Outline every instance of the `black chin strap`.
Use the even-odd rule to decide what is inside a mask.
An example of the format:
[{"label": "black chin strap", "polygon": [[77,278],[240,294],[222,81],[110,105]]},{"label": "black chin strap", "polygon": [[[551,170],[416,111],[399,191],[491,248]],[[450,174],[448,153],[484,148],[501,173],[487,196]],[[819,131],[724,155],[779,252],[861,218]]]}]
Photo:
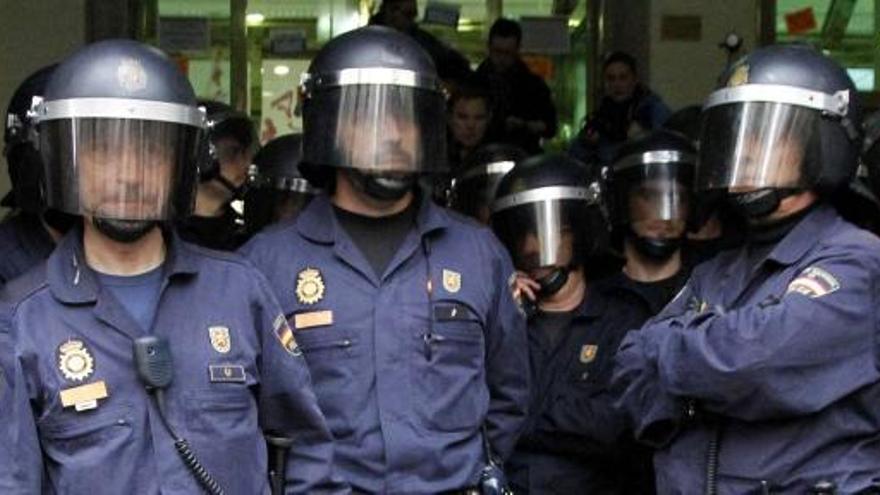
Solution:
[{"label": "black chin strap", "polygon": [[551,272],[537,281],[540,286],[539,297],[548,297],[558,292],[567,283],[571,269],[568,267],[563,268],[556,268]]}]

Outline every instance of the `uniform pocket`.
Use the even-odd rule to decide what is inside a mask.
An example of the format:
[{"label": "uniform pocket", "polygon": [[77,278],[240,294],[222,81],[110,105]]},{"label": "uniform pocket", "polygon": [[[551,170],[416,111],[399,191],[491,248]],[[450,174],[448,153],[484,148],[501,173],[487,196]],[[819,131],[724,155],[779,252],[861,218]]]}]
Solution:
[{"label": "uniform pocket", "polygon": [[482,324],[466,307],[458,305],[437,305],[434,312],[435,320],[429,332],[415,337],[421,340],[416,344],[422,351],[422,355],[415,358],[415,394],[419,399],[416,406],[428,429],[448,432],[474,430],[479,426],[488,408],[488,392],[485,380],[485,347]]},{"label": "uniform pocket", "polygon": [[296,332],[296,338],[306,360],[310,373],[314,390],[318,399],[319,405],[335,438],[350,436],[354,430],[353,425],[360,406],[352,401],[356,398],[363,395],[364,391],[358,389],[360,383],[355,358],[361,354],[361,346],[358,339],[337,328],[323,327]]},{"label": "uniform pocket", "polygon": [[217,389],[201,392],[192,396],[187,401],[187,407],[188,413],[185,420],[188,429],[201,435],[221,435],[225,437],[252,435],[259,430],[257,424],[257,412],[255,400],[249,388],[241,384],[212,384]]},{"label": "uniform pocket", "polygon": [[62,411],[40,422],[39,429],[44,452],[51,459],[65,470],[65,477],[70,482],[74,482],[80,472],[85,477],[89,476],[85,470],[99,466],[113,465],[117,459],[125,457],[126,448],[133,443],[133,418],[131,404],[103,404],[94,410],[86,412]]}]

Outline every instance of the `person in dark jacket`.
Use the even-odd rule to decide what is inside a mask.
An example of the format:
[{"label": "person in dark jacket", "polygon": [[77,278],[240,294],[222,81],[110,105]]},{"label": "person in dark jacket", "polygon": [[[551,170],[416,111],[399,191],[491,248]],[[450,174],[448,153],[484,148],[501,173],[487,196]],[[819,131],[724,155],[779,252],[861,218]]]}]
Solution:
[{"label": "person in dark jacket", "polygon": [[541,152],[541,140],[552,138],[557,132],[557,114],[550,90],[545,81],[539,76],[531,72],[519,55],[522,38],[521,26],[513,20],[501,18],[495,21],[490,29],[488,44],[489,55],[477,68],[477,78],[490,88],[494,103],[493,117],[490,126],[490,139],[494,142],[504,142],[520,147],[530,154]]}]

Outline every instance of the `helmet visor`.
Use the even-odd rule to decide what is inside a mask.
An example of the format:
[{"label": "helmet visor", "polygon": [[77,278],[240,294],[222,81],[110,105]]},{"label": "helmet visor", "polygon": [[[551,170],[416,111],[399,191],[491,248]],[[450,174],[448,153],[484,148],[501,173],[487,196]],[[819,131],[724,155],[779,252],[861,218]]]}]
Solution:
[{"label": "helmet visor", "polygon": [[697,171],[697,190],[727,189],[735,193],[764,188],[798,188],[811,186],[818,178],[818,169],[815,158],[820,156],[818,133],[821,118],[818,111],[804,107],[782,103],[748,101],[711,107],[706,110],[702,131],[699,165]]},{"label": "helmet visor", "polygon": [[202,131],[197,127],[184,124],[143,120],[106,118],[71,118],[46,121],[40,124],[40,149],[46,169],[46,186],[48,206],[68,213],[127,220],[164,220],[187,215],[191,209],[198,161],[202,154]]},{"label": "helmet visor", "polygon": [[354,84],[321,89],[307,99],[304,108],[304,161],[314,164],[381,172],[425,173],[446,171],[446,135],[445,104],[441,92],[428,89],[388,84]]},{"label": "helmet visor", "polygon": [[618,206],[622,208],[624,214],[622,221],[632,223],[658,221],[687,221],[690,204],[691,188],[693,184],[693,165],[675,164],[656,164],[631,169],[621,177],[623,195],[618,200]]}]

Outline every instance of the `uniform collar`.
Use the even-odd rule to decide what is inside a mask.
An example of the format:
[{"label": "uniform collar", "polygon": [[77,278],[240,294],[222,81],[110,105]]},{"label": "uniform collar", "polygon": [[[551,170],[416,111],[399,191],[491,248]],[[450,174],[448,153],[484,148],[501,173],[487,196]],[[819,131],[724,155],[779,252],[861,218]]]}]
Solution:
[{"label": "uniform collar", "polygon": [[[47,262],[48,271],[47,276],[49,285],[54,296],[62,302],[71,304],[92,303],[96,301],[100,289],[96,273],[86,263],[83,249],[82,234],[82,225],[70,230],[61,240]],[[166,241],[167,254],[163,267],[163,276],[166,280],[178,275],[191,275],[197,273],[197,261],[191,247],[183,243],[172,229],[163,229],[163,235]]]},{"label": "uniform collar", "polygon": [[[332,244],[336,242],[339,227],[330,197],[325,193],[323,193],[313,199],[301,213],[296,222],[297,229],[301,235],[308,239],[321,244]],[[419,202],[416,218],[416,227],[421,237],[440,229],[446,228],[450,222],[449,214],[446,210],[434,204],[426,194],[417,194],[413,200]]]},{"label": "uniform collar", "polygon": [[820,240],[827,226],[835,222],[839,217],[834,208],[827,204],[820,204],[805,216],[771,251],[767,258],[783,265],[790,265],[798,261],[813,246]]}]

